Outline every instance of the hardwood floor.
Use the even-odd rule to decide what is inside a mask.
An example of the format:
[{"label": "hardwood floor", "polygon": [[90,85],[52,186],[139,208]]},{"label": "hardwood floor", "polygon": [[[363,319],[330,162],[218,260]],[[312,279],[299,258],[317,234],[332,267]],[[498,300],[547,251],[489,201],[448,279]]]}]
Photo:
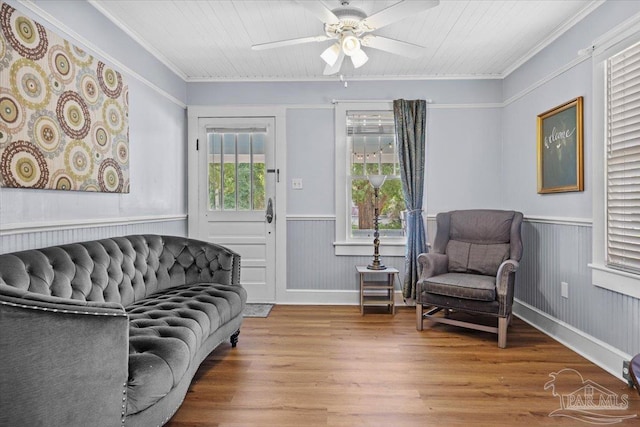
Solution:
[{"label": "hardwood floor", "polygon": [[[506,349],[498,349],[496,335],[441,325],[420,332],[415,330],[415,310],[399,307],[395,316],[374,313],[361,316],[357,306],[274,306],[268,318],[245,318],[238,345],[234,350],[227,342],[215,350],[201,366],[181,407],[167,425],[171,427],[220,426],[234,427],[269,426],[480,426],[553,426],[590,425],[584,421],[564,416],[549,417],[551,412],[561,408],[560,397],[543,388],[552,378],[548,375],[568,367],[577,370],[585,381],[590,380],[621,397],[628,394],[628,409],[604,411],[601,406],[592,411],[595,415],[639,416],[616,424],[623,426],[640,425],[640,396],[623,382],[515,317],[510,327]],[[565,381],[562,394],[568,394],[584,386],[578,378],[570,377],[573,381]]]}]

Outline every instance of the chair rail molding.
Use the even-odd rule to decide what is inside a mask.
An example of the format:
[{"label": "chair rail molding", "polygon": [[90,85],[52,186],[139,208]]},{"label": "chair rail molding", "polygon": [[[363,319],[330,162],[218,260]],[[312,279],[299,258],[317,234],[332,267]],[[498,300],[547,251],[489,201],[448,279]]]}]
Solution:
[{"label": "chair rail molding", "polygon": [[114,226],[133,225],[137,224],[178,221],[187,220],[187,214],[174,214],[172,215],[154,215],[123,217],[101,218],[70,220],[46,221],[41,222],[21,223],[0,224],[0,236],[40,232],[68,230],[74,229],[95,228],[109,226]]}]

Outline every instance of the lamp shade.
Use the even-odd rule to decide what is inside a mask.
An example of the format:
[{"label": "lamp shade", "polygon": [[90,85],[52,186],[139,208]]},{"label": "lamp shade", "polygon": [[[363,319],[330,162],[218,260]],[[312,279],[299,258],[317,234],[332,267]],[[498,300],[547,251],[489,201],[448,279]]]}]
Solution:
[{"label": "lamp shade", "polygon": [[372,186],[379,189],[382,186],[386,179],[386,175],[368,175],[368,179]]},{"label": "lamp shade", "polygon": [[358,68],[365,64],[368,60],[368,57],[365,52],[361,49],[358,50],[351,55],[351,60],[353,64],[354,68]]},{"label": "lamp shade", "polygon": [[340,48],[341,50],[340,43],[336,42],[325,50],[320,56],[330,67],[333,67],[338,59],[340,52]]},{"label": "lamp shade", "polygon": [[346,56],[351,56],[362,49],[359,48],[361,47],[360,41],[352,32],[348,31],[343,34],[341,41],[342,49]]}]

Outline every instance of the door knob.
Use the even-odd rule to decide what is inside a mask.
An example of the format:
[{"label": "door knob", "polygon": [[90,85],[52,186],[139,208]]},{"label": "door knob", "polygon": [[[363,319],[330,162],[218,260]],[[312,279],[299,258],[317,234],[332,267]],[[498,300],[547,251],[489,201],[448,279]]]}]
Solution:
[{"label": "door knob", "polygon": [[267,207],[265,217],[267,221],[267,223],[271,223],[273,220],[274,215],[273,212],[273,203],[271,198],[269,198],[267,203]]}]

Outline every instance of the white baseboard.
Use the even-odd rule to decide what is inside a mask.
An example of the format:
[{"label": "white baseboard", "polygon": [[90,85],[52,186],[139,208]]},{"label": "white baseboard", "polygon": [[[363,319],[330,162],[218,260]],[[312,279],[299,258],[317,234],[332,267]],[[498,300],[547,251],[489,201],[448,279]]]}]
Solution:
[{"label": "white baseboard", "polygon": [[623,361],[631,360],[631,356],[596,338],[589,335],[570,325],[555,318],[528,304],[516,299],[513,305],[513,313],[522,320],[574,351],[621,380],[626,382],[622,376],[622,369]]}]

